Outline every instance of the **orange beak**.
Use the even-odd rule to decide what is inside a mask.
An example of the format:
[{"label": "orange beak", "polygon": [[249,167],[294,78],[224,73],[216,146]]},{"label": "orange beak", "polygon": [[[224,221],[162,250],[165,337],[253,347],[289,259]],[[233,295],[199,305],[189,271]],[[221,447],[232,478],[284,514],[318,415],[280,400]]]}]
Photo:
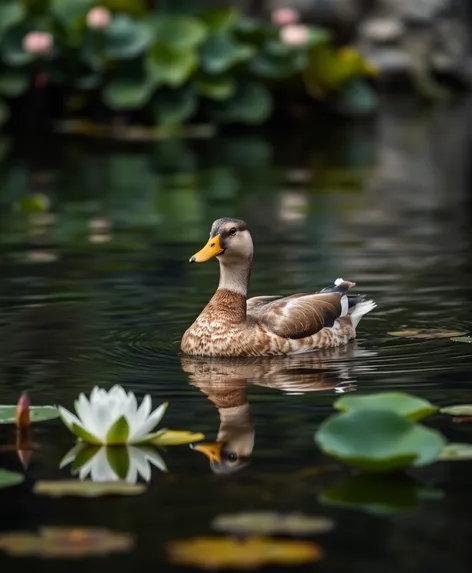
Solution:
[{"label": "orange beak", "polygon": [[207,443],[193,445],[191,448],[202,453],[212,462],[221,463],[221,454],[222,444],[218,442],[209,442]]},{"label": "orange beak", "polygon": [[221,246],[220,235],[216,235],[215,237],[210,237],[210,238],[204,247],[190,258],[189,262],[193,263],[196,262],[198,263],[205,262],[225,251]]}]

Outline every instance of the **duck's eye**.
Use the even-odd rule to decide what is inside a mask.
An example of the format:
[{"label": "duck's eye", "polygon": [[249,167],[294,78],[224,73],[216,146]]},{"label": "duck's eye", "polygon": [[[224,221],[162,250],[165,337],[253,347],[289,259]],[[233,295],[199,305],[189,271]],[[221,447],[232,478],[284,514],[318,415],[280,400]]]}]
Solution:
[{"label": "duck's eye", "polygon": [[229,230],[229,235],[233,236],[236,235],[237,231],[238,230],[234,227]]},{"label": "duck's eye", "polygon": [[229,461],[234,462],[238,460],[238,458],[237,454],[232,452],[233,453],[229,453],[228,458]]}]

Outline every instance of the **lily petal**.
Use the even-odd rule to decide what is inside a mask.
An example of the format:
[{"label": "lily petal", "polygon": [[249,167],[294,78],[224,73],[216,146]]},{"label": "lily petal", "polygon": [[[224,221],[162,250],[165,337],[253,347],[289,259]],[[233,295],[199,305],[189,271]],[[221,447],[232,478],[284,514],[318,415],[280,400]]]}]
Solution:
[{"label": "lily petal", "polygon": [[151,413],[147,420],[140,426],[138,432],[136,432],[132,439],[133,443],[138,443],[148,434],[155,428],[162,418],[168,406],[167,401],[158,407],[155,411]]},{"label": "lily petal", "polygon": [[72,429],[73,425],[81,426],[82,424],[80,420],[76,416],[66,409],[59,405],[57,407],[59,411],[61,418],[63,422],[68,428],[70,431],[74,433]]}]

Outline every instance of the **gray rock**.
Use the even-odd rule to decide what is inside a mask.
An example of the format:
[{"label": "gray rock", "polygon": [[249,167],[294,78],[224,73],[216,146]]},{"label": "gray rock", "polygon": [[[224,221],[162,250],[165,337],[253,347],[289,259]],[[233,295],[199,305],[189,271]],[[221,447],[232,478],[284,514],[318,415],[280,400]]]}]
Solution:
[{"label": "gray rock", "polygon": [[364,40],[375,44],[390,43],[394,43],[399,42],[404,35],[406,30],[405,26],[399,18],[387,17],[374,17],[366,20],[361,24],[358,31],[361,41]]},{"label": "gray rock", "polygon": [[450,9],[452,4],[452,0],[378,0],[378,7],[387,14],[396,16],[405,20],[413,20],[426,23],[431,21],[438,15],[444,11]]},{"label": "gray rock", "polygon": [[410,55],[405,50],[400,47],[377,47],[374,49],[363,49],[362,51],[369,61],[371,62],[379,68],[382,74],[388,75],[393,74],[410,74],[412,70],[412,63]]}]

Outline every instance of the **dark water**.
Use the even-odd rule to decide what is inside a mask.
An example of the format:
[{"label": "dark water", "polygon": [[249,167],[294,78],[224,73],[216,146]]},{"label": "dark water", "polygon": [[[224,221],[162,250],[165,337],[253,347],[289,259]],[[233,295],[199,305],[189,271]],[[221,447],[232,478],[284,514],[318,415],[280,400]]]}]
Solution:
[{"label": "dark water", "polygon": [[[60,403],[70,408],[79,392],[119,383],[141,396],[150,392],[155,405],[167,399],[166,427],[203,432],[212,441],[220,431],[249,463],[235,471],[214,473],[206,457],[184,445],[161,452],[169,473],[154,469],[149,490],[144,496],[93,500],[55,500],[34,496],[29,490],[35,479],[70,478],[70,467],[59,469],[60,461],[74,442],[58,420],[34,426],[36,447],[24,486],[0,491],[0,530],[34,529],[42,525],[101,526],[137,535],[135,550],[125,554],[70,562],[71,571],[82,571],[85,564],[93,572],[106,565],[119,572],[151,566],[173,571],[166,557],[166,543],[172,540],[211,533],[210,523],[217,514],[263,509],[304,512],[332,517],[337,525],[334,532],[317,537],[327,556],[315,566],[322,571],[404,572],[469,571],[471,558],[472,462],[440,463],[412,473],[400,486],[409,498],[418,486],[437,490],[435,495],[423,495],[417,507],[385,516],[325,505],[318,498],[325,488],[349,477],[350,473],[323,457],[312,442],[316,426],[332,412],[332,402],[344,391],[406,390],[441,405],[471,402],[472,346],[444,340],[409,340],[387,336],[387,332],[408,327],[471,330],[470,150],[471,107],[463,103],[453,108],[427,113],[401,106],[386,110],[370,124],[319,125],[319,129],[262,135],[227,135],[205,140],[134,144],[60,138],[13,143],[13,156],[1,168],[0,403],[14,403],[25,389],[35,404]],[[205,242],[212,220],[224,215],[247,219],[257,247],[250,294],[285,294],[324,287],[340,276],[357,282],[357,290],[375,299],[379,307],[360,323],[357,342],[337,351],[296,358],[227,362],[184,359],[179,356],[179,338],[211,295],[217,283],[217,264],[188,265],[188,258]],[[471,424],[453,424],[449,417],[435,415],[429,422],[453,441],[472,441]],[[62,571],[64,561],[7,558],[0,553],[1,571],[10,571],[24,563],[39,571]],[[50,204],[46,213],[25,213],[26,195],[44,193]],[[21,471],[15,452],[0,453],[1,467]],[[14,436],[6,426],[0,426],[2,444],[14,443]],[[243,464],[227,461],[227,470]],[[324,463],[330,471],[315,472]],[[385,496],[396,484],[384,486]]]}]

